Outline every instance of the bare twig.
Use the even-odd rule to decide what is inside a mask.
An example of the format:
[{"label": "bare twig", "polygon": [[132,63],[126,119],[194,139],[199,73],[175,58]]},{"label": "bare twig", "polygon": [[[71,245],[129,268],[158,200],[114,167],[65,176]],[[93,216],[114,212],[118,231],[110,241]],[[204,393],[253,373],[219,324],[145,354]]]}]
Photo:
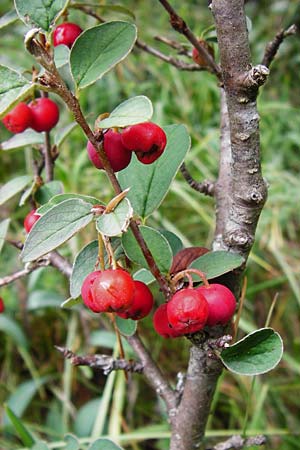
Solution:
[{"label": "bare twig", "polygon": [[185,46],[178,42],[167,38],[166,37],[157,35],[157,36],[154,37],[156,40],[165,44],[176,50],[177,50],[178,54],[182,54],[187,56],[191,56],[191,53]]},{"label": "bare twig", "polygon": [[99,354],[79,356],[74,353],[70,350],[63,347],[55,346],[55,348],[61,352],[65,358],[70,359],[71,364],[75,366],[88,366],[96,370],[102,370],[106,376],[114,370],[124,370],[125,372],[129,372],[142,373],[144,368],[140,362],[128,360],[121,358],[116,359],[111,356],[107,355],[99,355]]},{"label": "bare twig", "polygon": [[44,267],[50,264],[50,262],[44,259],[42,263],[42,261],[36,261],[34,265],[32,265],[29,267],[16,272],[10,275],[4,277],[0,279],[0,287],[2,287],[11,283],[17,280],[18,279],[28,275],[35,270],[41,267]]},{"label": "bare twig", "polygon": [[262,64],[267,67],[271,67],[270,66],[275,57],[280,46],[284,40],[284,39],[288,37],[296,34],[299,33],[299,28],[294,24],[289,27],[289,28],[284,30],[284,29],[280,30],[275,36],[274,39],[267,44],[264,55],[262,60]]},{"label": "bare twig", "polygon": [[257,446],[264,445],[266,442],[266,437],[261,435],[259,435],[247,438],[242,438],[242,437],[238,435],[234,435],[227,440],[221,443],[216,444],[214,447],[210,447],[205,450],[240,450],[244,448],[244,447]]},{"label": "bare twig", "polygon": [[207,68],[213,73],[221,80],[221,72],[220,68],[208,51],[198,40],[194,34],[183,19],[184,18],[180,17],[168,1],[169,0],[158,0],[169,14],[171,26],[178,32],[184,35],[193,45],[197,49],[199,53],[207,63]]},{"label": "bare twig", "polygon": [[[46,182],[52,181],[53,180],[54,170],[54,162],[52,157],[52,153],[50,137],[50,132],[44,132],[44,143],[43,150],[45,169],[46,178]],[[42,98],[43,97],[47,98],[49,93],[41,91]]]},{"label": "bare twig", "polygon": [[214,184],[211,180],[206,180],[202,182],[197,182],[192,176],[188,170],[185,164],[186,163],[182,163],[180,170],[183,176],[191,188],[205,195],[209,196],[213,196],[214,194]]}]

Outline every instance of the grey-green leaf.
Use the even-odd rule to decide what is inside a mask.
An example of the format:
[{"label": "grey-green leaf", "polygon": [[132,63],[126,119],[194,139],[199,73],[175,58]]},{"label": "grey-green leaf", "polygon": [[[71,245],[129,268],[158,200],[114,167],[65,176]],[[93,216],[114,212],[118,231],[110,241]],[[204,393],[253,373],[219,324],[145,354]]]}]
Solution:
[{"label": "grey-green leaf", "polygon": [[15,195],[23,190],[32,180],[31,176],[24,175],[13,179],[8,182],[2,186],[1,185],[0,192],[0,205],[4,204],[6,201],[10,199]]},{"label": "grey-green leaf", "polygon": [[59,308],[64,299],[61,294],[55,292],[43,290],[38,290],[31,292],[28,298],[27,305],[27,310],[31,311],[50,307],[55,308]]},{"label": "grey-green leaf", "polygon": [[66,450],[80,450],[81,447],[77,437],[71,434],[68,434],[64,436],[64,441],[68,444],[63,448]]},{"label": "grey-green leaf", "polygon": [[6,314],[1,314],[0,317],[0,332],[3,332],[11,338],[18,346],[26,348],[28,347],[28,342],[26,336],[23,331],[19,324],[11,318],[5,315]]},{"label": "grey-green leaf", "polygon": [[54,180],[47,183],[42,186],[38,190],[35,195],[35,200],[40,204],[45,204],[50,201],[49,200],[55,196],[62,194],[63,190],[63,185],[60,181]]},{"label": "grey-green leaf", "polygon": [[0,222],[0,253],[1,253],[5,240],[6,235],[9,227],[10,221],[10,219],[9,218]]},{"label": "grey-green leaf", "polygon": [[137,321],[136,321],[129,319],[124,319],[120,317],[116,316],[116,324],[121,334],[122,334],[126,336],[131,336],[136,332],[137,326]]},{"label": "grey-green leaf", "polygon": [[70,199],[64,201],[53,207],[48,211],[35,223],[28,236],[25,242],[21,257],[24,262],[30,262],[48,253],[58,247],[91,222],[93,218],[91,211],[91,204],[87,203],[80,199]]},{"label": "grey-green leaf", "polygon": [[0,68],[0,119],[14,106],[26,96],[27,96],[34,87],[34,85],[28,81],[25,77],[16,71],[9,68],[1,65]]},{"label": "grey-green leaf", "polygon": [[126,57],[131,50],[136,39],[137,33],[135,25],[121,21],[116,21],[105,23],[88,29],[81,34],[73,45],[70,56],[71,71],[76,84],[79,89],[84,88],[92,84]]},{"label": "grey-green leaf", "polygon": [[209,252],[193,261],[190,267],[201,271],[205,273],[207,279],[210,279],[218,277],[239,267],[244,263],[244,259],[240,255],[229,252],[223,251],[215,251],[213,252]]},{"label": "grey-green leaf", "polygon": [[230,371],[238,374],[251,376],[265,373],[275,368],[282,358],[283,350],[283,343],[280,335],[271,328],[262,328],[249,334],[233,345],[223,350],[221,354],[221,358],[223,363]]},{"label": "grey-green leaf", "polygon": [[159,230],[162,235],[166,238],[169,243],[173,253],[173,257],[174,256],[182,249],[183,249],[183,244],[180,238],[174,233],[168,230]]},{"label": "grey-green leaf", "polygon": [[124,198],[116,207],[113,211],[107,214],[101,214],[96,221],[96,226],[98,231],[103,234],[110,237],[114,236],[118,236],[126,231],[128,227],[133,214],[133,210],[128,199]]},{"label": "grey-green leaf", "polygon": [[38,208],[37,212],[42,215],[43,215],[54,206],[57,205],[62,202],[71,199],[80,199],[87,203],[91,203],[91,207],[96,204],[102,204],[99,200],[94,197],[71,193],[68,193],[64,194],[60,194],[56,195],[50,199],[47,203]]},{"label": "grey-green leaf", "polygon": [[136,272],[133,275],[133,279],[138,281],[142,281],[144,283],[148,285],[155,281],[155,278],[150,271],[150,270],[143,268],[141,269],[140,269]]},{"label": "grey-green leaf", "polygon": [[27,26],[32,27],[32,26],[40,28],[45,31],[49,31],[51,27],[60,14],[62,13],[68,2],[68,0],[29,0],[15,0],[15,6],[18,14],[20,18]]},{"label": "grey-green leaf", "polygon": [[42,133],[38,133],[32,130],[28,129],[22,133],[16,134],[6,141],[2,142],[0,145],[0,149],[5,151],[18,149],[33,145],[39,145],[43,144],[44,140],[44,137]]},{"label": "grey-green leaf", "polygon": [[123,449],[112,441],[108,439],[104,439],[100,438],[93,442],[88,448],[88,450],[123,450]]},{"label": "grey-green leaf", "polygon": [[81,294],[81,287],[83,282],[87,275],[95,270],[95,266],[97,262],[98,254],[98,244],[97,240],[95,240],[86,245],[77,255],[74,261],[72,273],[70,279],[70,294],[72,298],[78,298]]},{"label": "grey-green leaf", "polygon": [[171,183],[184,159],[186,154],[190,147],[190,138],[184,125],[173,125],[164,127],[167,137],[167,145],[163,154],[152,165],[142,165],[134,155],[129,166],[118,174],[118,178],[123,189],[131,188],[129,192],[128,197],[136,214],[144,218],[150,215],[160,205],[168,191]]},{"label": "grey-green leaf", "polygon": [[32,448],[31,446],[31,450],[50,450],[50,449],[46,442],[40,440],[36,442]]},{"label": "grey-green leaf", "polygon": [[57,131],[54,137],[54,144],[58,147],[60,146],[69,135],[78,125],[76,122],[72,122],[65,127]]},{"label": "grey-green leaf", "polygon": [[0,17],[0,29],[1,29],[13,23],[17,20],[18,20],[18,16],[15,10],[12,10],[8,12]]},{"label": "grey-green leaf", "polygon": [[65,300],[61,303],[60,307],[66,309],[71,309],[75,306],[82,304],[82,299],[80,298],[73,298],[71,297]]},{"label": "grey-green leaf", "polygon": [[108,118],[96,122],[96,127],[102,128],[123,127],[139,123],[145,122],[150,120],[153,114],[153,107],[151,101],[145,96],[136,96],[125,101],[119,105],[113,110]]},{"label": "grey-green leaf", "polygon": [[[171,248],[166,238],[160,233],[156,230],[152,228],[145,226],[140,226],[140,230],[144,239],[150,250],[160,270],[164,273],[168,273],[172,263],[172,257],[173,257]],[[143,267],[148,269],[148,265],[140,247],[139,246],[131,230],[122,235],[122,245],[126,254],[129,259]]]}]

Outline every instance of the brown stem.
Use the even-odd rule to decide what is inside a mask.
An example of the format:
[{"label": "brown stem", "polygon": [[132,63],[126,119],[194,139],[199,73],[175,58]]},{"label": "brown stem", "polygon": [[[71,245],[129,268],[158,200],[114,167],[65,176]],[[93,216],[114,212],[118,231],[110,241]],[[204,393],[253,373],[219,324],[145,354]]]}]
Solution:
[{"label": "brown stem", "polygon": [[264,55],[262,60],[262,64],[267,67],[271,67],[270,66],[276,55],[278,51],[280,46],[286,37],[293,35],[294,35],[299,31],[298,27],[294,24],[289,27],[289,28],[285,30],[283,29],[278,32],[275,36],[274,39],[267,44]]},{"label": "brown stem", "polygon": [[188,170],[185,164],[186,163],[182,163],[180,170],[183,176],[191,188],[192,188],[198,192],[202,193],[205,195],[210,196],[214,196],[214,188],[215,186],[213,182],[209,180],[206,180],[202,182],[197,182],[192,176]]},{"label": "brown stem", "polygon": [[[52,157],[52,153],[50,136],[50,132],[44,132],[44,144],[43,151],[45,168],[46,178],[46,182],[52,181],[54,176],[54,161]],[[41,91],[41,95],[46,98],[48,97],[48,93],[43,91]]]}]

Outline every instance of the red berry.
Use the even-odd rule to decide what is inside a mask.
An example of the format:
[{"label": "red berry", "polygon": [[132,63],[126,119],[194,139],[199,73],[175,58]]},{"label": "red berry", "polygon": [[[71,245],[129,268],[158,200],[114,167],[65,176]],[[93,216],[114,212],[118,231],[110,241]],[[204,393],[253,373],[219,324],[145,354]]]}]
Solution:
[{"label": "red berry", "polygon": [[234,314],[236,306],[236,300],[232,292],[226,287],[220,284],[211,284],[208,286],[200,286],[199,288],[195,289],[202,294],[207,300],[209,309],[207,323],[208,326],[213,326],[217,324],[225,325],[231,318]]},{"label": "red berry", "polygon": [[139,320],[147,316],[150,312],[153,306],[153,296],[150,290],[146,284],[140,281],[134,281],[134,286],[133,301],[131,306],[126,311],[122,313],[118,313],[119,316],[125,319]]},{"label": "red berry", "polygon": [[[128,166],[130,162],[132,154],[123,145],[121,141],[121,134],[112,130],[109,130],[104,134],[103,147],[106,154],[114,171],[117,172],[122,170]],[[94,146],[88,141],[87,147],[88,155],[90,160],[94,165],[97,169],[104,169],[102,164],[99,156]]]},{"label": "red berry", "polygon": [[81,293],[82,298],[85,305],[94,312],[102,312],[98,310],[96,305],[94,304],[93,297],[91,292],[91,288],[95,280],[101,273],[101,271],[95,271],[87,275],[87,276],[82,284]]},{"label": "red berry", "polygon": [[56,46],[63,44],[71,48],[73,44],[76,39],[82,32],[83,31],[77,24],[69,22],[65,22],[55,28],[53,32],[53,45]]},{"label": "red berry", "polygon": [[0,313],[3,313],[5,309],[5,307],[3,299],[0,297]]},{"label": "red berry", "polygon": [[43,131],[47,132],[51,130],[57,123],[59,119],[59,109],[56,103],[50,99],[46,97],[42,97],[34,100],[28,105],[31,110],[32,114],[32,121],[31,128],[38,132],[43,132]]},{"label": "red berry", "polygon": [[134,283],[129,273],[121,269],[109,269],[100,273],[93,283],[91,290],[94,304],[99,312],[123,312],[130,308],[133,301]]},{"label": "red berry", "polygon": [[193,333],[202,329],[206,323],[208,315],[208,304],[204,296],[199,291],[190,288],[186,288],[176,292],[169,302],[167,304],[167,316],[170,324],[178,333],[185,334]]},{"label": "red berry", "polygon": [[173,338],[181,336],[181,333],[178,333],[177,331],[170,327],[167,316],[167,304],[165,303],[159,306],[155,312],[153,316],[153,323],[155,331],[160,335],[166,338]]},{"label": "red berry", "polygon": [[38,221],[41,216],[41,215],[36,213],[36,209],[32,209],[27,215],[24,220],[24,227],[26,232],[29,233],[31,230],[34,224]]},{"label": "red berry", "polygon": [[145,164],[152,164],[162,154],[166,146],[167,140],[166,135],[163,129],[154,123],[150,122],[145,122],[125,128],[122,134],[122,144],[129,150],[135,152],[139,161]]},{"label": "red berry", "polygon": [[32,120],[32,112],[30,108],[25,103],[21,102],[13,109],[3,118],[3,124],[10,132],[15,133],[21,133],[31,126]]}]

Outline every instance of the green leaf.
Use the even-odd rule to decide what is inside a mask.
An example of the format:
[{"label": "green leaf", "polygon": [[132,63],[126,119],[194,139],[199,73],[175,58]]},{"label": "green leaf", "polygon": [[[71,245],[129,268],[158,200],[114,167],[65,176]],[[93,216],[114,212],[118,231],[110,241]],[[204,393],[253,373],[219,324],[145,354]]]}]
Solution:
[{"label": "green leaf", "polygon": [[36,27],[41,28],[45,31],[49,31],[54,22],[63,11],[67,5],[68,0],[29,0],[15,0],[15,7],[20,18],[27,26],[32,27]]},{"label": "green leaf", "polygon": [[75,299],[81,295],[81,287],[83,282],[87,275],[95,270],[95,266],[97,262],[98,256],[98,242],[99,241],[95,240],[86,245],[77,255],[74,261],[72,272],[70,279],[70,293],[71,297]]},{"label": "green leaf", "polygon": [[28,347],[28,342],[26,337],[23,331],[17,322],[12,319],[4,314],[0,314],[0,332],[2,331],[3,332],[11,338],[18,346],[26,348]]},{"label": "green leaf", "polygon": [[21,196],[20,200],[19,201],[19,206],[23,206],[26,202],[29,197],[31,196],[34,191],[36,187],[36,184],[34,180],[31,185],[25,190]]},{"label": "green leaf", "polygon": [[65,194],[60,194],[56,195],[49,200],[45,205],[43,205],[37,209],[37,212],[42,215],[43,215],[52,208],[52,207],[61,203],[64,201],[72,199],[80,199],[87,203],[88,203],[92,206],[96,204],[102,204],[99,200],[94,197],[82,195],[80,194],[67,193]]},{"label": "green leaf", "polygon": [[13,179],[8,182],[1,187],[0,190],[0,205],[4,204],[5,202],[24,189],[32,180],[31,176],[24,175]]},{"label": "green leaf", "polygon": [[0,222],[0,253],[1,253],[5,240],[7,232],[9,227],[10,221],[10,219],[9,218]]},{"label": "green leaf", "polygon": [[55,308],[60,307],[61,304],[64,299],[61,295],[55,292],[48,291],[44,290],[36,290],[29,295],[27,303],[27,310],[31,311],[43,308],[47,308],[51,307]]},{"label": "green leaf", "polygon": [[35,200],[40,204],[46,204],[52,198],[57,195],[58,195],[62,194],[63,190],[63,186],[61,182],[59,181],[50,181],[39,188],[35,195]]},{"label": "green leaf", "polygon": [[[155,229],[145,226],[140,226],[139,228],[142,235],[154,258],[156,263],[161,271],[164,273],[168,272],[172,263],[172,250],[166,238]],[[129,230],[124,234],[122,236],[122,245],[126,254],[130,260],[148,269],[148,265],[142,252],[131,230]]]},{"label": "green leaf", "polygon": [[13,23],[17,20],[18,20],[18,16],[15,10],[12,10],[8,12],[0,17],[0,29],[1,29]]},{"label": "green leaf", "polygon": [[[113,350],[117,344],[117,341],[116,334],[113,332],[108,331],[104,330],[95,330],[91,332],[90,337],[90,345],[97,347],[105,348]],[[133,355],[134,353],[132,348],[125,339],[126,338],[122,337],[122,342],[124,349],[127,355],[128,354]]]},{"label": "green leaf", "polygon": [[78,437],[83,437],[90,436],[92,431],[95,419],[100,406],[101,399],[95,398],[86,403],[82,406],[80,408],[77,413],[74,423],[74,431]]},{"label": "green leaf", "polygon": [[113,211],[107,214],[105,213],[98,217],[96,221],[96,227],[99,232],[105,235],[110,237],[117,236],[125,232],[130,224],[130,220],[133,215],[133,210],[128,199],[124,198],[115,208]]},{"label": "green leaf", "polygon": [[55,47],[54,48],[54,61],[57,68],[59,68],[69,63],[70,53],[70,49],[65,45],[59,45]]},{"label": "green leaf", "polygon": [[[234,253],[223,251],[215,251],[213,252],[209,252],[193,261],[189,267],[200,270],[205,274],[207,279],[210,279],[218,277],[239,267],[244,263],[244,259],[239,255]],[[199,277],[196,278],[199,280]]]},{"label": "green leaf", "polygon": [[283,350],[283,343],[280,335],[271,328],[262,328],[249,334],[233,345],[225,349],[221,353],[221,359],[226,368],[232,372],[242,375],[252,376],[265,373],[275,368],[282,358]]},{"label": "green leaf", "polygon": [[78,38],[73,45],[70,56],[71,71],[78,88],[82,89],[92,84],[103,76],[107,72],[126,57],[131,50],[136,39],[137,33],[136,27],[132,24],[121,21],[114,21],[105,23],[86,30]]},{"label": "green leaf", "polygon": [[80,444],[78,440],[75,435],[70,434],[68,434],[64,436],[64,440],[67,444],[64,448],[64,450],[80,450]]},{"label": "green leaf", "polygon": [[136,321],[129,319],[124,319],[118,316],[116,316],[116,324],[121,334],[125,336],[132,336],[136,332],[137,326],[137,321]]},{"label": "green leaf", "polygon": [[183,244],[181,240],[177,235],[172,232],[168,230],[159,230],[162,235],[166,238],[169,243],[172,250],[173,256],[174,256],[183,248]]},{"label": "green leaf", "polygon": [[93,442],[88,448],[88,450],[121,450],[123,449],[112,441],[108,439],[102,439],[100,438]]},{"label": "green leaf", "polygon": [[0,65],[0,119],[12,108],[26,96],[34,89],[34,85],[30,82],[18,72],[9,68],[5,66]]},{"label": "green leaf", "polygon": [[82,299],[80,298],[68,298],[68,299],[61,303],[60,307],[66,309],[71,309],[71,308],[80,304],[82,304]]},{"label": "green leaf", "polygon": [[72,122],[65,127],[57,131],[54,137],[54,144],[58,147],[62,144],[69,135],[78,125],[76,122]]},{"label": "green leaf", "polygon": [[68,199],[54,206],[41,217],[34,225],[27,237],[21,256],[23,262],[33,261],[55,249],[68,240],[75,234],[90,223],[94,217],[91,212],[91,204],[87,203],[80,199]]},{"label": "green leaf", "polygon": [[151,284],[154,280],[155,282],[155,278],[150,271],[144,268],[142,268],[133,274],[133,279],[139,281],[141,281],[146,284]]},{"label": "green leaf", "polygon": [[145,122],[150,120],[153,114],[153,107],[151,101],[145,96],[136,96],[125,101],[119,105],[113,110],[108,118],[96,122],[96,128],[102,128],[123,127],[139,123]]},{"label": "green leaf", "polygon": [[31,446],[31,450],[50,450],[50,449],[46,442],[40,440],[36,442],[32,448]]},{"label": "green leaf", "polygon": [[27,447],[31,447],[34,445],[35,441],[33,437],[29,431],[22,422],[9,407],[10,406],[4,405],[4,407],[5,411],[21,440],[23,444]]},{"label": "green leaf", "polygon": [[18,149],[33,145],[39,145],[43,144],[44,140],[43,134],[42,133],[38,133],[32,130],[28,129],[21,133],[17,134],[12,137],[6,141],[2,142],[0,145],[0,149],[5,151]]},{"label": "green leaf", "polygon": [[150,215],[160,205],[168,191],[171,183],[184,159],[186,154],[190,147],[190,138],[184,125],[173,125],[164,127],[167,137],[167,145],[163,154],[152,165],[142,165],[134,155],[129,166],[118,174],[119,181],[123,190],[130,187],[130,190],[127,196],[131,203],[136,214],[144,218]]}]

